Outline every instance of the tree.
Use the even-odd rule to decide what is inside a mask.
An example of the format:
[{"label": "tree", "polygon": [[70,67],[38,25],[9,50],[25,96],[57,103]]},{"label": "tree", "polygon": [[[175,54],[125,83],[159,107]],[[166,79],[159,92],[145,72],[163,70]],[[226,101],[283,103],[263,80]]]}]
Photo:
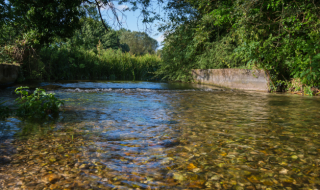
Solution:
[{"label": "tree", "polygon": [[[319,27],[320,21],[320,1],[306,0],[267,0],[263,1],[241,0],[218,0],[214,1],[200,0],[185,0],[180,4],[189,4],[184,6],[174,6],[173,13],[179,12],[183,15],[177,18],[186,18],[173,20],[171,22],[178,21],[171,30],[167,30],[162,56],[164,61],[158,73],[165,74],[170,80],[191,80],[191,69],[230,68],[242,66],[248,68],[258,68],[263,69],[270,73],[272,81],[276,85],[287,81],[293,78],[301,81],[303,85],[312,86],[320,86],[320,81],[319,77],[320,73],[320,31]],[[192,7],[189,12],[183,10],[188,10],[188,7]],[[178,5],[180,2],[170,2]],[[167,29],[171,27],[166,26]]]},{"label": "tree", "polygon": [[1,26],[4,22],[6,18],[7,20],[7,14],[6,16],[7,9],[6,4],[4,0],[0,0],[0,18],[3,18],[0,20],[0,24]]},{"label": "tree", "polygon": [[120,42],[122,44],[127,44],[129,48],[131,53],[137,55],[143,55],[148,53],[153,54],[155,53],[157,48],[158,48],[158,42],[154,39],[144,32],[138,32],[134,31],[132,32],[128,30],[121,30],[120,32],[119,30]]},{"label": "tree", "polygon": [[[30,0],[0,0],[0,26],[5,22],[6,24],[18,28],[21,34],[21,38],[27,38],[31,43],[41,45],[51,43],[55,37],[66,38],[70,38],[73,34],[73,32],[81,27],[80,18],[87,14],[89,17],[94,5],[97,11],[104,30],[108,31],[111,29],[102,18],[101,11],[100,9],[104,7],[109,7],[117,17],[117,13],[114,6],[111,2],[99,0],[36,0],[38,1]],[[98,17],[95,13],[95,19]]]},{"label": "tree", "polygon": [[[120,12],[116,8],[112,2],[112,0],[36,0],[38,1],[30,0],[0,0],[0,25],[5,22],[19,29],[21,34],[21,38],[28,39],[30,43],[41,45],[52,42],[54,37],[67,38],[72,36],[74,31],[80,28],[80,18],[87,13],[89,16],[93,6],[96,8],[102,24],[106,31],[110,30],[109,25],[102,19],[101,10],[102,8],[110,10],[115,17],[117,23],[121,25],[118,15]],[[144,23],[150,23],[157,19],[161,19],[159,15],[151,7],[151,1],[147,0],[137,0],[135,1],[123,0],[118,3],[128,3],[132,5],[131,10],[141,9]],[[181,3],[177,3],[171,0],[167,6],[168,10],[174,6],[181,7]],[[177,14],[170,14],[170,19],[177,18]],[[158,3],[163,3],[163,0],[158,0]]]},{"label": "tree", "polygon": [[9,0],[9,4],[8,6],[12,7],[12,17],[9,19],[13,26],[19,28],[23,34],[25,38],[27,38],[35,44],[43,44],[51,42],[56,35],[63,38],[71,37],[73,33],[74,29],[80,28],[79,18],[84,14],[79,8],[82,2],[81,0],[39,0],[35,1],[31,0]]},{"label": "tree", "polygon": [[120,43],[118,35],[116,31],[112,30],[106,31],[102,23],[98,20],[94,19],[90,17],[83,17],[80,22],[82,27],[78,30],[76,30],[72,38],[71,38],[66,41],[72,41],[72,43],[78,46],[82,46],[86,48],[87,49],[95,49],[99,41],[101,42],[102,46],[102,48],[107,49],[109,48],[114,49],[119,49],[120,47]]}]

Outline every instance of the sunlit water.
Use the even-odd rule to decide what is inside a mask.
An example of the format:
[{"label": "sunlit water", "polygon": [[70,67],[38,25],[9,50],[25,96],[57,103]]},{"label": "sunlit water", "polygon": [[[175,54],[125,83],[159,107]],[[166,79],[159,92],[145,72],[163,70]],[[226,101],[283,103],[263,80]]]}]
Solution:
[{"label": "sunlit water", "polygon": [[[65,101],[64,111],[58,119],[46,122],[41,125],[13,118],[1,122],[0,134],[2,143],[0,147],[2,154],[0,169],[0,188],[11,189],[44,189],[131,189],[249,189],[316,189],[320,188],[319,166],[320,140],[320,99],[316,97],[305,97],[294,95],[236,91],[206,86],[197,85],[142,82],[99,82],[53,83],[42,83],[38,86],[56,85],[60,87],[51,91]],[[14,99],[12,92],[14,88],[1,91],[1,96],[8,100]]]}]

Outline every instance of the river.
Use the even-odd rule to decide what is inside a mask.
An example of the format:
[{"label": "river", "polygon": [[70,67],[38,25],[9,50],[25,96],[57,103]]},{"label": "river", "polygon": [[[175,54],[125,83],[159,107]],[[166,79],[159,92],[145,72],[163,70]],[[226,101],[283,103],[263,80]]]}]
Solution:
[{"label": "river", "polygon": [[[31,122],[12,117],[0,122],[0,189],[208,189],[320,189],[319,171],[320,137],[320,98],[285,94],[276,94],[257,92],[247,92],[202,85],[175,83],[117,81],[75,81],[73,82],[40,83],[33,86],[43,86],[66,102],[59,117],[45,122]],[[0,91],[0,96],[9,101],[7,105],[12,105],[14,87]]]}]

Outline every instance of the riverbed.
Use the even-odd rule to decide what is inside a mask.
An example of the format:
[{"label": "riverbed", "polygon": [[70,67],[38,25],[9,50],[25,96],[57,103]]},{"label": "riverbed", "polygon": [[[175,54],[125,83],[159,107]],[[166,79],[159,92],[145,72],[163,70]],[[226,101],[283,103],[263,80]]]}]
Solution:
[{"label": "riverbed", "polygon": [[[116,81],[75,81],[73,82],[44,82],[35,84],[47,89],[65,102],[59,117],[43,122],[31,122],[12,117],[0,122],[0,189],[238,189],[320,189],[319,171],[320,137],[320,98],[286,94],[275,94],[259,92],[248,92],[203,85],[176,83]],[[9,101],[7,105],[12,106],[14,88],[8,88],[0,91],[0,96]]]}]

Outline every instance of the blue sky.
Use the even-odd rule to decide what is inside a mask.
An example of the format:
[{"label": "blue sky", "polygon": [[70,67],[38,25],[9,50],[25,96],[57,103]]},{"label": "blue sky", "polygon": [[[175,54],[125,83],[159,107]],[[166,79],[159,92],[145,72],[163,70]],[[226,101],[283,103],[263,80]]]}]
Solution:
[{"label": "blue sky", "polygon": [[[139,19],[140,11],[138,10],[134,11],[125,11],[123,12],[123,16],[119,11],[118,13],[119,19],[120,17],[121,23],[123,28],[128,29],[132,31],[137,31],[144,32],[146,28],[144,24],[143,25],[141,16]],[[159,23],[159,21],[155,21],[155,22],[148,26],[151,30],[148,31],[149,36],[155,39],[159,42],[159,46],[160,46],[162,41],[163,41],[163,33],[159,33],[157,30],[157,26]],[[113,24],[114,20],[113,19],[111,10],[105,9],[102,12],[103,18],[107,20],[110,25],[115,29],[118,31],[119,27]],[[127,8],[128,8],[128,6],[124,4],[120,5],[113,1],[113,2],[115,6],[118,10],[123,10]],[[160,13],[162,16],[164,15],[161,11]]]}]

